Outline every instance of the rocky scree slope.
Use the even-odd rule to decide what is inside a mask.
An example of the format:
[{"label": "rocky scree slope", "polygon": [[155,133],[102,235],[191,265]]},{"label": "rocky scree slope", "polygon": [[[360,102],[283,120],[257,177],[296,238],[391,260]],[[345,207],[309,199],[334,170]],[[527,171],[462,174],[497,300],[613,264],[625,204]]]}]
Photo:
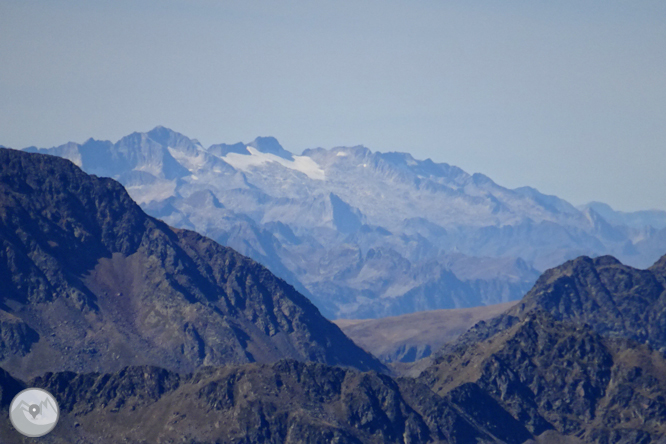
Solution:
[{"label": "rocky scree slope", "polygon": [[192,231],[174,229],[144,213],[117,181],[88,175],[67,160],[0,148],[0,283],[0,366],[25,377],[49,371],[116,371],[128,365],[157,365],[177,371],[190,371],[202,365],[276,361],[285,358],[380,370],[384,366],[349,340],[336,326],[327,321],[305,297],[257,263]]}]

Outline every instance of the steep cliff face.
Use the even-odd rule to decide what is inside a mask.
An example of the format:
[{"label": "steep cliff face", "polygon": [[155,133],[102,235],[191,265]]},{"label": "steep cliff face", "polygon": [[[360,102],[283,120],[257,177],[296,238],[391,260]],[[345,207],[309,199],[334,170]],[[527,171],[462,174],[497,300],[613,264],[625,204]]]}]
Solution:
[{"label": "steep cliff face", "polygon": [[116,181],[87,175],[68,161],[50,156],[0,149],[0,281],[4,282],[0,298],[0,362],[6,369],[31,376],[48,371],[114,371],[128,365],[159,365],[176,371],[190,371],[201,365],[275,361],[286,358],[381,370],[381,364],[349,340],[336,326],[327,321],[305,297],[257,263],[194,232],[174,229],[146,215]]}]

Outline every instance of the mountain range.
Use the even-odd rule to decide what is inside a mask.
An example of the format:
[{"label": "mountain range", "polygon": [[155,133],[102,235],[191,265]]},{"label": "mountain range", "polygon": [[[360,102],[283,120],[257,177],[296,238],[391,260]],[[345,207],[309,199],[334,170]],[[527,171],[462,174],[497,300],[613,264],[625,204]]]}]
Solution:
[{"label": "mountain range", "polygon": [[[190,373],[179,373],[152,366],[130,366],[115,372],[93,373],[55,372],[22,382],[0,368],[0,411],[6,412],[13,396],[27,386],[45,388],[59,400],[62,415],[57,429],[43,439],[46,444],[117,441],[131,443],[155,442],[232,443],[383,443],[608,444],[659,444],[666,436],[666,359],[663,352],[652,347],[647,339],[635,336],[644,327],[630,321],[638,315],[630,311],[614,330],[604,327],[614,317],[614,307],[649,301],[653,308],[661,306],[666,295],[663,285],[650,284],[650,276],[664,283],[666,256],[647,272],[624,266],[612,257],[578,258],[544,274],[529,295],[502,315],[478,324],[434,355],[418,377],[392,378],[386,375],[317,363],[284,360],[271,364],[251,364],[201,367]],[[27,443],[9,429],[7,415],[0,415],[3,443]],[[644,280],[628,288],[626,274],[644,274]],[[593,308],[605,290],[611,303]],[[589,279],[590,273],[604,275],[602,280]]]},{"label": "mountain range", "polygon": [[90,139],[82,144],[71,143],[51,148],[30,147],[25,150],[65,157],[90,174],[114,178],[124,185],[132,198],[149,214],[179,228],[193,230],[258,261],[310,299],[328,318],[376,318],[426,310],[487,305],[519,299],[534,283],[540,272],[574,257],[612,254],[631,266],[648,267],[666,250],[666,211],[622,213],[596,202],[578,209],[563,200],[528,187],[506,189],[482,174],[470,174],[452,165],[414,158],[407,153],[376,153],[362,146],[308,149],[298,156],[287,151],[273,137],[260,137],[249,143],[217,144],[204,148],[199,142],[162,126],[145,133],[133,133],[115,143]]},{"label": "mountain range", "polygon": [[0,275],[3,284],[0,305],[0,435],[6,444],[30,442],[11,428],[8,412],[12,398],[26,387],[39,387],[55,395],[61,414],[57,427],[41,441],[45,443],[169,442],[212,443],[546,443],[645,444],[662,442],[666,434],[666,359],[664,355],[664,312],[666,305],[666,255],[646,270],[630,267],[610,256],[577,258],[544,272],[524,298],[499,316],[480,322],[452,342],[406,370],[403,377],[389,376],[385,367],[351,341],[296,290],[257,263],[194,232],[173,228],[145,214],[116,180],[87,175],[70,162],[50,156],[0,149]]}]

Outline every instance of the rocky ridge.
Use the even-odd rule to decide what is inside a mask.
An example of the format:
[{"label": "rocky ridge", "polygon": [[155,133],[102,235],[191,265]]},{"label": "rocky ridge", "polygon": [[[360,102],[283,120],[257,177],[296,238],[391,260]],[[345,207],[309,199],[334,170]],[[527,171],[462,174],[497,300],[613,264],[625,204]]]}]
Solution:
[{"label": "rocky ridge", "polygon": [[[112,374],[51,373],[28,382],[28,386],[44,387],[59,400],[62,416],[57,428],[41,440],[47,443],[100,443],[112,440],[120,442],[265,443],[304,443],[327,442],[352,443],[425,443],[429,442],[466,443],[520,442],[531,435],[510,416],[498,409],[488,416],[468,412],[473,397],[489,398],[479,391],[462,389],[448,398],[440,398],[427,388],[410,380],[395,381],[388,376],[295,361],[281,361],[271,365],[252,365],[203,368],[192,374],[177,374],[155,367],[130,367]],[[1,372],[0,386],[9,396],[27,384]],[[3,434],[3,441],[9,444],[27,442],[16,433]],[[0,428],[7,431],[7,415],[1,415]],[[1,411],[6,411],[8,404],[1,404]]]},{"label": "rocky ridge", "polygon": [[666,350],[666,257],[663,257],[648,269],[642,270],[627,266],[609,255],[595,258],[581,257],[549,270],[540,277],[535,285],[518,304],[505,314],[521,318],[532,311],[541,310],[548,312],[556,319],[589,325],[593,330],[606,337],[621,337],[648,344],[662,352]]},{"label": "rocky ridge", "polygon": [[[145,215],[115,181],[88,176],[64,160],[0,149],[0,276],[9,284],[0,301],[0,342],[5,370],[0,371],[0,434],[5,442],[29,442],[11,429],[5,412],[12,397],[25,386],[43,387],[55,394],[63,410],[62,424],[43,442],[108,442],[120,436],[127,443],[190,441],[200,444],[218,442],[372,442],[615,443],[658,443],[666,434],[666,361],[660,343],[666,256],[645,271],[629,267],[610,257],[581,257],[546,272],[522,301],[501,316],[480,323],[436,354],[418,378],[401,378],[327,365],[338,364],[366,369],[379,363],[356,347],[289,286],[257,264],[193,232],[174,229]],[[142,362],[121,346],[128,342],[149,362]],[[299,359],[274,362],[285,355]],[[56,372],[41,373],[44,364]],[[145,365],[158,362],[168,369]]]}]

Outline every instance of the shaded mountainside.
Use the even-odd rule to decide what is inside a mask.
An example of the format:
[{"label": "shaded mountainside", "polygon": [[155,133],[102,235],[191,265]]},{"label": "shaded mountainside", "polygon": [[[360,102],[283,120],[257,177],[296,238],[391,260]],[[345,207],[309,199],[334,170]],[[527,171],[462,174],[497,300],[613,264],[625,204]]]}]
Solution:
[{"label": "shaded mountainside", "polygon": [[[611,257],[579,258],[547,271],[523,300],[500,316],[478,324],[434,355],[418,378],[393,378],[369,369],[385,370],[381,363],[353,343],[298,292],[257,263],[194,232],[176,229],[146,215],[116,181],[87,175],[67,161],[53,157],[0,149],[0,325],[0,437],[9,444],[32,442],[11,430],[6,409],[13,396],[26,386],[43,387],[55,395],[64,414],[56,429],[42,440],[46,443],[168,442],[213,443],[437,443],[590,443],[607,444],[660,443],[666,435],[666,360],[664,356],[664,290],[666,283],[666,256],[645,271],[628,267]],[[219,205],[210,195],[202,195],[201,202]],[[263,148],[286,157],[273,145]]]},{"label": "shaded mountainside", "polygon": [[645,344],[664,353],[666,346],[666,255],[648,269],[643,270],[624,265],[611,255],[594,258],[582,256],[544,272],[530,291],[517,303],[505,312],[487,322],[481,321],[452,344],[444,346],[442,354],[461,344],[471,344],[485,340],[501,333],[532,314],[545,312],[555,320],[582,325],[608,338],[622,338]]},{"label": "shaded mountainside", "polygon": [[87,175],[67,160],[0,148],[0,281],[4,283],[0,297],[0,364],[8,370],[26,376],[50,371],[114,371],[129,365],[156,364],[176,371],[189,371],[201,365],[275,361],[286,358],[352,366],[361,369],[383,369],[381,364],[346,337],[337,327],[325,319],[305,297],[257,263],[194,232],[174,229],[146,215],[117,181]]},{"label": "shaded mountainside", "polygon": [[461,346],[439,359],[416,380],[409,378],[393,379],[385,375],[295,361],[281,361],[272,365],[248,364],[240,366],[204,367],[191,374],[178,374],[155,367],[130,367],[111,374],[50,373],[25,383],[0,372],[1,400],[0,428],[5,443],[29,443],[11,430],[4,413],[10,398],[24,386],[47,388],[59,401],[63,415],[55,431],[43,439],[45,443],[165,442],[220,443],[437,443],[613,443],[617,444],[656,443],[666,435],[666,362],[663,356],[646,346],[631,344],[625,340],[604,338],[588,328],[556,320],[544,312],[532,314],[489,340]]},{"label": "shaded mountainside", "polygon": [[[281,361],[271,365],[251,364],[219,368],[205,367],[193,374],[181,375],[154,367],[130,367],[112,374],[51,373],[26,383],[50,391],[59,401],[62,415],[56,430],[40,440],[48,444],[80,442],[93,443],[119,442],[134,443],[156,442],[221,443],[431,443],[438,442],[456,444],[501,442],[518,443],[531,436],[511,416],[497,408],[489,416],[467,411],[471,403],[470,397],[479,397],[491,409],[496,404],[480,391],[462,389],[450,398],[443,398],[411,380],[397,381],[374,372],[359,373],[353,370],[295,361]],[[10,429],[6,415],[7,403],[2,403],[0,425],[4,444],[32,442]],[[0,371],[0,393],[11,395],[25,384]]]}]

